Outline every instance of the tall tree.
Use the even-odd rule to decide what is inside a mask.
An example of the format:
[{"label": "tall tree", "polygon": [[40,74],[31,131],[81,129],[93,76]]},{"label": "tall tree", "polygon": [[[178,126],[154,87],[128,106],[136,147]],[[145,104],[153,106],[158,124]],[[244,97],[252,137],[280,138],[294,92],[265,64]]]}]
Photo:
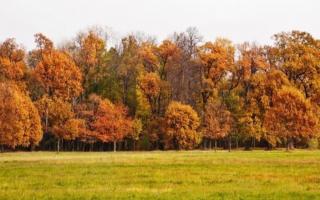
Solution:
[{"label": "tall tree", "polygon": [[89,92],[94,92],[96,86],[99,82],[100,78],[101,80],[105,74],[106,67],[106,41],[98,32],[90,29],[87,33],[80,33],[77,38],[74,45],[75,50],[73,52],[73,56],[76,63],[81,69],[83,76],[83,86],[85,90],[85,96],[89,96]]},{"label": "tall tree", "polygon": [[0,144],[13,148],[17,146],[33,146],[37,145],[42,138],[42,134],[40,118],[37,110],[33,104],[30,98],[23,92],[15,84],[9,83],[2,83],[1,81],[0,86]]},{"label": "tall tree", "polygon": [[201,90],[203,113],[209,98],[214,94],[214,90],[217,90],[223,81],[223,80],[227,75],[231,68],[234,64],[234,53],[235,49],[230,41],[223,39],[217,39],[214,43],[210,42],[205,43],[203,46],[199,47],[199,58],[201,75],[200,79],[201,86]]}]

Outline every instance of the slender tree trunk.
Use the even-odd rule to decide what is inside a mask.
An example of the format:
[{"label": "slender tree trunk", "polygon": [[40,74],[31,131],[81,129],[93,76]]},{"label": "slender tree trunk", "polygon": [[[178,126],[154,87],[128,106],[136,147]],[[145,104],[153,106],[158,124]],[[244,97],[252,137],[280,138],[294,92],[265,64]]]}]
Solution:
[{"label": "slender tree trunk", "polygon": [[64,147],[64,141],[62,137],[61,140],[61,151],[65,150],[63,149]]},{"label": "slender tree trunk", "polygon": [[133,151],[137,150],[136,149],[136,142],[137,141],[133,140]]},{"label": "slender tree trunk", "polygon": [[253,144],[253,149],[255,149],[256,143],[254,136],[253,138],[253,142],[252,140]]},{"label": "slender tree trunk", "polygon": [[124,149],[125,151],[128,150],[128,141],[126,140],[124,140]]},{"label": "slender tree trunk", "polygon": [[45,114],[45,131],[47,134],[48,130],[48,116],[49,114],[48,107],[46,107]]},{"label": "slender tree trunk", "polygon": [[90,152],[92,152],[93,151],[93,147],[94,143],[90,143]]},{"label": "slender tree trunk", "polygon": [[116,152],[117,146],[116,141],[113,141],[113,151]]},{"label": "slender tree trunk", "polygon": [[216,152],[217,148],[217,140],[215,138],[214,143],[214,149]]},{"label": "slender tree trunk", "polygon": [[236,148],[237,150],[239,146],[238,142],[239,144],[238,140],[238,137],[236,137]]},{"label": "slender tree trunk", "polygon": [[229,136],[228,139],[228,149],[230,153],[231,151],[231,146],[232,148],[231,140],[231,136]]},{"label": "slender tree trunk", "polygon": [[212,147],[212,141],[213,140],[209,139],[209,148],[211,151]]},{"label": "slender tree trunk", "polygon": [[58,138],[57,143],[57,153],[59,153],[60,149],[60,138]]},{"label": "slender tree trunk", "polygon": [[72,144],[72,151],[75,151],[75,141],[73,139]]},{"label": "slender tree trunk", "polygon": [[286,150],[289,151],[293,149],[294,147],[293,143],[293,139],[289,137],[287,139],[287,145]]},{"label": "slender tree trunk", "polygon": [[4,145],[0,145],[1,149],[0,147],[1,151],[2,154],[4,151]]},{"label": "slender tree trunk", "polygon": [[101,143],[100,146],[100,151],[103,151],[103,144],[105,143]]}]

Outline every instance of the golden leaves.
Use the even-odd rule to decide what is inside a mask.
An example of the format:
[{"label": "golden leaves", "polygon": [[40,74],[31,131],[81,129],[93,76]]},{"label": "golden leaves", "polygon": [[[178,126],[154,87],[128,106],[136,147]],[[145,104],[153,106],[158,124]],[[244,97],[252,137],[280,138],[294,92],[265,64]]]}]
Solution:
[{"label": "golden leaves", "polygon": [[160,90],[160,80],[159,76],[155,73],[148,73],[146,74],[140,78],[139,79],[139,86],[143,92],[147,97],[155,97],[159,94]]},{"label": "golden leaves", "polygon": [[179,149],[191,149],[200,143],[201,137],[200,133],[197,130],[200,124],[200,120],[196,112],[192,108],[191,106],[182,104],[174,101],[169,104],[164,117],[164,134],[166,138],[166,142],[168,147]]},{"label": "golden leaves", "polygon": [[267,110],[264,122],[264,124],[267,130],[276,137],[287,140],[291,138],[311,138],[318,129],[318,117],[312,111],[312,106],[308,100],[306,100],[302,93],[294,87],[283,87],[272,96],[273,105]]}]

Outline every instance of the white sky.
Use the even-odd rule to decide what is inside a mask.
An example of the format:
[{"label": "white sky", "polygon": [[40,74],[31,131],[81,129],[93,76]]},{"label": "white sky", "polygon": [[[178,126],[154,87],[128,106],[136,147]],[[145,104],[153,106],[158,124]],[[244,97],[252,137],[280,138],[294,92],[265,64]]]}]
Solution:
[{"label": "white sky", "polygon": [[314,0],[2,0],[0,8],[0,42],[9,37],[15,37],[18,43],[22,43],[29,49],[33,47],[33,35],[38,32],[42,32],[57,43],[75,36],[77,32],[93,25],[105,26],[109,27],[120,36],[137,31],[141,31],[149,35],[156,36],[160,41],[175,31],[183,31],[190,26],[197,27],[206,40],[212,40],[218,37],[226,37],[237,43],[247,41],[255,41],[261,44],[270,43],[270,37],[274,34],[282,31],[297,30],[302,30],[312,33],[315,37],[320,38],[320,0]]}]

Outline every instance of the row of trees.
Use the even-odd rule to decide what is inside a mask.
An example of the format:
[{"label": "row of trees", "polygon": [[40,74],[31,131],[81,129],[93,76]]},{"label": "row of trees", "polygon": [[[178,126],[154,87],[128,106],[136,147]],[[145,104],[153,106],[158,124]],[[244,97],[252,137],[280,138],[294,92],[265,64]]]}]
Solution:
[{"label": "row of trees", "polygon": [[252,43],[234,44],[227,39],[219,38],[212,42],[204,42],[195,28],[190,28],[185,32],[175,34],[158,44],[153,38],[130,35],[124,38],[114,47],[108,47],[103,31],[89,30],[78,34],[76,38],[55,47],[52,41],[42,34],[35,34],[36,48],[28,53],[11,38],[0,43],[0,144],[3,149],[26,148],[48,150],[99,150],[172,149],[185,149],[221,147],[229,148],[242,146],[248,148],[257,146],[269,148],[286,145],[288,149],[297,145],[304,147],[312,140],[317,140],[319,136],[320,74],[320,41],[312,37],[309,33],[296,31],[274,35],[274,44],[270,46],[262,46]]}]

